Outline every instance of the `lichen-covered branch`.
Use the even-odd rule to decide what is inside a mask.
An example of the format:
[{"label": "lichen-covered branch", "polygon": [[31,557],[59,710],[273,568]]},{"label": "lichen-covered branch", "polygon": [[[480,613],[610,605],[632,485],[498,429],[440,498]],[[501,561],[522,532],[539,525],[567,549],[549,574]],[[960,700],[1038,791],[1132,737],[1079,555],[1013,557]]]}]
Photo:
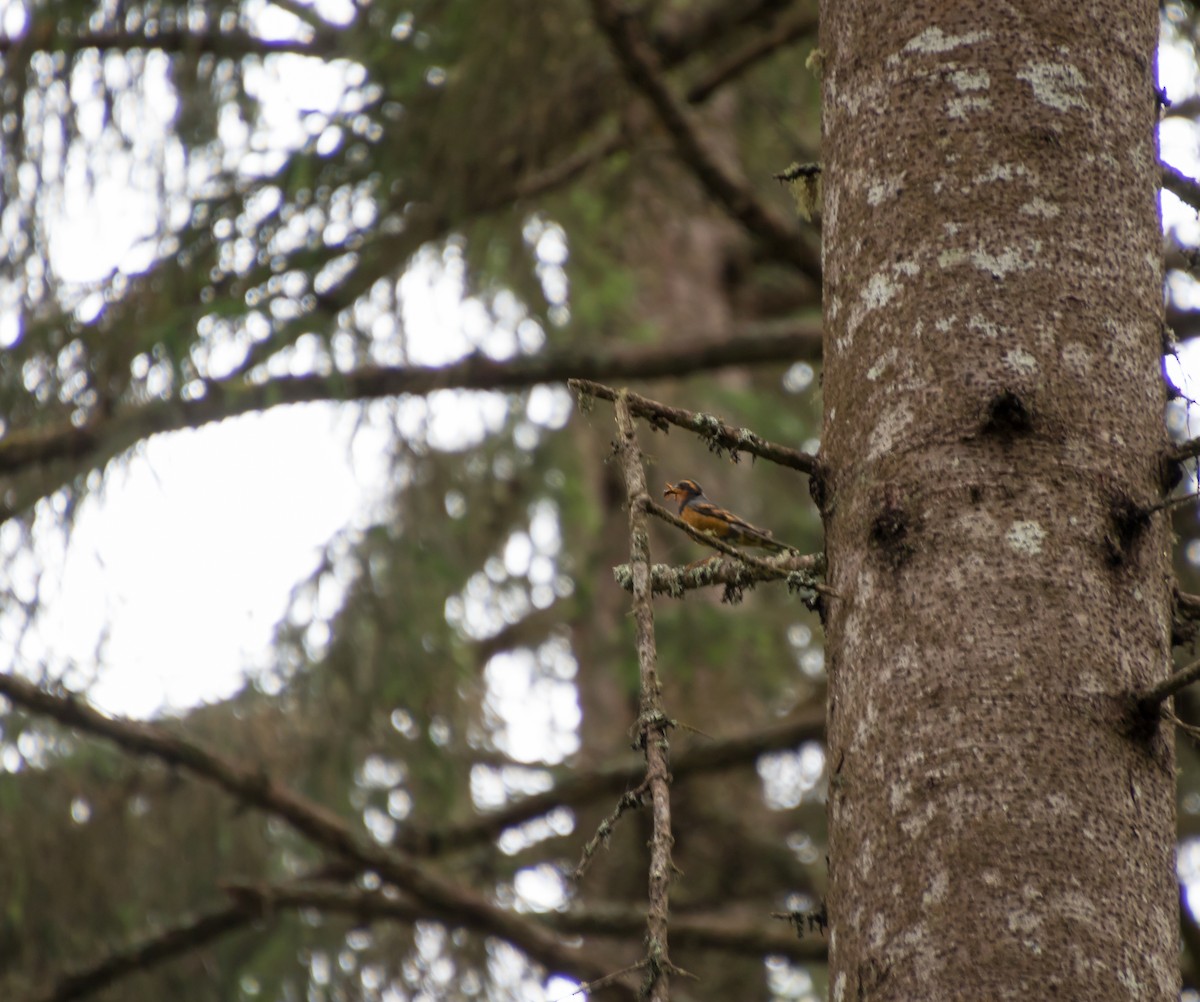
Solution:
[{"label": "lichen-covered branch", "polygon": [[[657,430],[666,431],[671,424],[700,435],[714,452],[728,451],[732,460],[736,462],[742,452],[811,475],[818,471],[818,459],[810,454],[765,440],[749,429],[729,426],[716,416],[669,406],[626,390],[629,409],[633,415],[644,418]],[[568,386],[581,397],[591,397],[615,402],[618,391],[611,387],[591,380],[575,378],[568,381]]]},{"label": "lichen-covered branch", "polygon": [[[654,564],[651,568],[651,587],[653,594],[681,598],[686,591],[721,585],[726,589],[725,600],[731,603],[739,601],[744,591],[761,582],[785,580],[791,590],[817,592],[824,587],[817,578],[824,559],[819,555],[788,555],[769,562],[777,566],[770,570],[749,565],[740,558],[723,559],[715,557],[696,566],[677,567],[664,564]],[[631,565],[625,564],[613,567],[615,581],[626,591],[632,591]]]},{"label": "lichen-covered branch", "polygon": [[647,970],[644,994],[652,1002],[668,1002],[671,965],[668,948],[669,888],[673,875],[671,817],[667,732],[672,724],[663,710],[657,664],[652,593],[650,585],[650,556],[648,527],[644,505],[648,498],[641,452],[637,442],[628,391],[620,391],[615,402],[618,452],[624,471],[629,508],[632,577],[633,611],[640,679],[639,740],[646,759],[646,784],[651,802],[652,832],[650,840],[649,884],[647,923]]}]

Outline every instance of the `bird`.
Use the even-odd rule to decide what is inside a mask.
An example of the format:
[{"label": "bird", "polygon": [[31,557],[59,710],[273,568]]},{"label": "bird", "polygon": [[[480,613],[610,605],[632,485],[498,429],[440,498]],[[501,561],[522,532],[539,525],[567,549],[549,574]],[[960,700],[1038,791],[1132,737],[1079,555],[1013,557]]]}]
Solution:
[{"label": "bird", "polygon": [[729,511],[717,506],[705,495],[702,487],[695,480],[685,479],[675,484],[668,483],[662,495],[679,501],[678,515],[687,524],[697,531],[705,533],[732,545],[763,548],[776,553],[788,552],[792,548],[775,540],[769,531],[757,528]]}]

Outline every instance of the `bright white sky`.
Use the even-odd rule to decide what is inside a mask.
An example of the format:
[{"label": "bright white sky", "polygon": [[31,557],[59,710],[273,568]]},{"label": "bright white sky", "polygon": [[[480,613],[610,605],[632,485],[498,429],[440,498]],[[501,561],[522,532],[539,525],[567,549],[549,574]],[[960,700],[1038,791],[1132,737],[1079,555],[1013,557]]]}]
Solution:
[{"label": "bright white sky", "polygon": [[110,470],[102,494],[87,499],[81,507],[62,570],[61,591],[50,599],[41,632],[52,665],[68,660],[86,666],[94,663],[97,642],[108,632],[93,697],[106,711],[143,716],[229,695],[239,687],[245,669],[265,666],[274,627],[283,616],[290,590],[317,568],[325,544],[347,527],[361,526],[383,492],[385,434],[367,425],[355,434],[353,406],[307,405],[232,420],[209,428],[155,437],[134,458]]}]

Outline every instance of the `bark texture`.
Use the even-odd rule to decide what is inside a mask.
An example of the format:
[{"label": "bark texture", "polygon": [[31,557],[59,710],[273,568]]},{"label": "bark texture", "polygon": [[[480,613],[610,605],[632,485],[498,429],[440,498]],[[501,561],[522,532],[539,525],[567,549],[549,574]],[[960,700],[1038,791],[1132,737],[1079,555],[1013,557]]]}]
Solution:
[{"label": "bark texture", "polygon": [[1165,728],[1130,728],[1130,695],[1171,670],[1166,517],[1140,514],[1162,497],[1161,268],[1154,63],[1158,8],[1149,0],[1074,0],[992,5],[825,0],[822,11],[825,218],[825,479],[816,489],[825,513],[831,588],[827,624],[832,689],[829,707],[831,1000],[1002,998],[1173,999],[1178,997],[1173,744]]}]

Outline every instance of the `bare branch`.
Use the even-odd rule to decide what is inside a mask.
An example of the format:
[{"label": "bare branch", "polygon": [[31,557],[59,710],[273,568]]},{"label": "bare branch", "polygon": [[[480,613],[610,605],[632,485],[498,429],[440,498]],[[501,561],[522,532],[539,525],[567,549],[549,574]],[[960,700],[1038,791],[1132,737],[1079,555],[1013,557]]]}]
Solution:
[{"label": "bare branch", "polygon": [[635,789],[628,791],[621,796],[612,812],[602,820],[593,836],[585,845],[582,851],[580,860],[571,875],[574,881],[579,882],[582,878],[595,855],[601,847],[607,846],[618,822],[626,812],[641,806],[643,798],[647,791],[646,783],[644,782]]},{"label": "bare branch", "polygon": [[[272,39],[260,38],[243,31],[192,31],[164,28],[152,34],[120,31],[88,31],[58,35],[51,40],[56,51],[77,51],[85,49],[126,52],[136,50],[165,52],[211,53],[218,56],[235,57],[250,55],[265,56],[282,53],[324,57],[336,55],[339,51],[336,33],[325,31],[308,40],[281,38]],[[0,55],[27,44],[27,35],[0,37]],[[46,44],[39,38],[38,45]]]},{"label": "bare branch", "polygon": [[[281,818],[304,837],[392,883],[420,903],[443,914],[453,914],[456,921],[509,941],[536,962],[584,980],[605,976],[608,972],[575,948],[569,947],[531,920],[494,905],[485,895],[460,887],[413,858],[357,835],[342,818],[253,768],[241,766],[152,724],[105,716],[75,695],[51,693],[13,675],[0,675],[0,693],[19,706],[73,728],[111,741],[128,753],[148,756],[216,785],[241,802]],[[624,986],[630,998],[633,990]]]},{"label": "bare branch", "polygon": [[174,926],[127,950],[112,954],[94,965],[63,977],[45,994],[37,997],[36,1002],[63,1002],[84,997],[107,988],[123,977],[148,970],[166,961],[211,942],[229,933],[246,927],[258,918],[258,914],[235,906],[207,913],[189,922]]},{"label": "bare branch", "polygon": [[1200,678],[1200,660],[1196,660],[1145,691],[1136,701],[1141,712],[1148,716],[1156,712],[1161,704]]},{"label": "bare branch", "polygon": [[1173,446],[1167,450],[1166,457],[1168,461],[1183,462],[1200,456],[1200,438],[1192,438]]},{"label": "bare branch", "polygon": [[1200,620],[1200,595],[1183,592],[1176,589],[1174,596],[1177,613],[1185,618],[1193,620]]},{"label": "bare branch", "polygon": [[535,198],[559,189],[580,176],[593,166],[624,147],[628,137],[619,131],[611,131],[594,138],[563,159],[523,178],[514,185],[513,196],[519,199]]},{"label": "bare branch", "polygon": [[627,15],[614,0],[590,0],[594,19],[609,40],[627,79],[649,101],[676,147],[679,156],[695,175],[705,189],[729,214],[779,258],[788,261],[819,286],[821,281],[820,254],[808,244],[792,221],[761,203],[747,181],[723,166],[703,138],[686,105],[672,93],[662,76],[659,60],[633,16]]},{"label": "bare branch", "polygon": [[686,92],[686,99],[689,104],[699,104],[706,100],[718,88],[740,75],[748,68],[788,44],[817,30],[819,19],[813,10],[801,9],[794,12],[792,16],[781,18],[770,28],[725,57],[716,61]]},{"label": "bare branch", "polygon": [[1200,113],[1200,95],[1194,95],[1182,99],[1172,100],[1163,112],[1163,118],[1195,119]]},{"label": "bare branch", "polygon": [[[577,807],[605,797],[621,794],[644,779],[645,763],[631,757],[588,772],[571,774],[546,791],[523,798],[501,809],[460,824],[422,832],[409,825],[400,833],[397,844],[406,851],[424,855],[434,855],[465,849],[494,839],[506,830],[546,814],[559,807]],[[793,748],[805,742],[822,739],[825,724],[823,708],[816,705],[779,724],[755,728],[741,735],[713,741],[685,751],[675,758],[671,771],[676,779],[743,766],[765,753]]]},{"label": "bare branch", "polygon": [[[743,452],[810,475],[817,473],[818,463],[816,456],[765,440],[749,429],[730,427],[715,416],[665,405],[629,391],[628,402],[632,414],[648,419],[654,429],[664,431],[672,424],[697,434],[706,440],[713,451],[727,450],[735,463]],[[578,394],[615,402],[617,395],[616,389],[585,379],[570,379],[567,385]]]},{"label": "bare branch", "polygon": [[[678,914],[671,919],[671,937],[675,946],[688,949],[718,950],[750,956],[774,955],[787,957],[797,962],[825,961],[827,954],[826,943],[812,938],[803,940],[791,932],[782,932],[768,926],[755,926],[708,918],[702,915]],[[645,913],[633,908],[621,907],[600,907],[592,906],[541,916],[552,927],[564,932],[585,935],[630,937],[644,930]]]},{"label": "bare branch", "polygon": [[[430,918],[430,912],[406,900],[378,892],[311,884],[270,885],[232,882],[224,888],[247,912],[268,914],[276,910],[313,909],[329,915],[342,915],[360,922],[389,921],[408,924]],[[697,949],[712,949],[749,956],[780,955],[801,962],[822,961],[826,956],[825,944],[817,940],[802,940],[790,932],[784,933],[768,925],[756,926],[713,920],[701,915],[683,915],[672,918],[672,935],[678,944]],[[538,921],[563,934],[631,939],[645,934],[646,912],[632,907],[611,905],[573,908],[564,912],[549,912],[537,915]]]},{"label": "bare branch", "polygon": [[669,1002],[669,979],[674,970],[668,950],[670,884],[673,876],[670,786],[667,733],[672,725],[663,708],[658,676],[652,593],[650,587],[650,547],[644,504],[648,499],[642,459],[627,390],[620,391],[615,402],[618,452],[622,461],[629,504],[633,607],[636,646],[640,673],[638,735],[646,761],[646,787],[650,797],[652,825],[649,868],[649,904],[647,916],[647,949],[648,971],[644,994],[651,1002]]},{"label": "bare branch", "polygon": [[1163,162],[1162,167],[1162,187],[1175,195],[1193,209],[1200,212],[1200,182],[1184,174],[1176,168]]}]

